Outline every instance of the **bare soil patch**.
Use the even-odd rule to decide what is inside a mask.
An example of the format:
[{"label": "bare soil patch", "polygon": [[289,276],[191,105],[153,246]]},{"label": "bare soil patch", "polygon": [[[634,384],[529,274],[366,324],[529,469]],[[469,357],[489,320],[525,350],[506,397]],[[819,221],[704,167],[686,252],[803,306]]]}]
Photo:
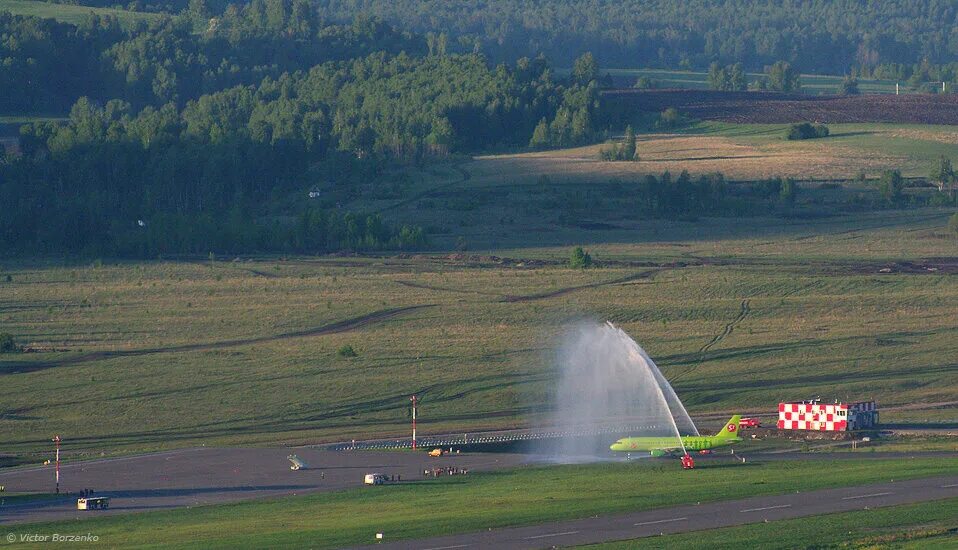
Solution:
[{"label": "bare soil patch", "polygon": [[852,96],[812,96],[766,92],[729,92],[686,90],[654,90],[650,91],[623,89],[603,92],[603,99],[616,107],[654,113],[672,107],[693,118],[738,123],[788,123],[810,121],[825,123],[852,123],[877,122],[958,125],[958,94],[913,94],[903,95],[875,94]]}]

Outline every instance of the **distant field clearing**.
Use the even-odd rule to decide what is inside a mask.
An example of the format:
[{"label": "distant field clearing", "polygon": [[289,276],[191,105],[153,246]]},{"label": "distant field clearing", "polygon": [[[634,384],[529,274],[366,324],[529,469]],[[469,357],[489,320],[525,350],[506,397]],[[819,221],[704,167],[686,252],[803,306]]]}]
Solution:
[{"label": "distant field clearing", "polygon": [[693,175],[720,172],[729,178],[749,180],[783,176],[805,179],[838,179],[855,177],[861,169],[875,173],[885,169],[901,166],[905,159],[899,156],[885,155],[811,142],[798,145],[787,142],[757,146],[738,143],[729,138],[708,136],[659,135],[640,137],[637,147],[640,162],[605,162],[598,160],[603,144],[553,151],[480,157],[475,165],[474,179],[477,183],[485,181],[493,182],[521,175],[547,175],[552,179],[605,180],[616,177],[626,179],[669,171],[677,174],[686,169]]},{"label": "distant field clearing", "polygon": [[805,180],[851,179],[863,172],[869,177],[877,177],[882,170],[899,169],[907,176],[926,176],[939,155],[958,160],[958,127],[888,125],[833,125],[830,138],[799,141],[784,140],[785,125],[706,125],[687,133],[639,135],[637,143],[638,162],[606,162],[599,159],[600,150],[608,145],[592,145],[565,149],[501,155],[479,156],[469,168],[476,184],[496,184],[522,177],[526,178],[547,175],[551,180],[606,181],[612,178],[633,179],[648,174],[659,174],[667,170],[675,174],[687,169],[692,175],[720,172],[730,179],[753,180],[782,176]]}]

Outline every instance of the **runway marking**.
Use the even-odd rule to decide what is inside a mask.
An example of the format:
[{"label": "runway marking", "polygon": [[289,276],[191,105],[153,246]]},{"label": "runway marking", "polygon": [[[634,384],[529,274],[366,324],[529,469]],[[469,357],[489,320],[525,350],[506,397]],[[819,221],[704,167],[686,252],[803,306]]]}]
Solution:
[{"label": "runway marking", "polygon": [[662,519],[664,520],[651,521],[636,523],[635,522],[634,526],[639,526],[657,524],[671,522],[686,520],[689,518],[683,517],[682,518]]},{"label": "runway marking", "polygon": [[953,484],[943,485],[942,484],[941,488],[951,488],[958,487],[958,483]]},{"label": "runway marking", "polygon": [[440,547],[436,547],[424,549],[425,550],[449,550],[457,548],[461,548],[469,546],[468,544],[462,544],[460,545],[444,546]]},{"label": "runway marking", "polygon": [[882,492],[880,493],[875,493],[863,495],[850,496],[846,497],[842,497],[842,500],[848,500],[855,499],[868,498],[888,495],[895,494],[892,492]]},{"label": "runway marking", "polygon": [[761,511],[767,510],[787,508],[792,506],[789,504],[783,504],[785,505],[767,506],[768,507],[753,508],[740,510],[741,513]]},{"label": "runway marking", "polygon": [[569,535],[578,533],[580,531],[570,531],[566,532],[556,533],[540,535],[525,537],[527,540],[543,538],[559,536]]}]

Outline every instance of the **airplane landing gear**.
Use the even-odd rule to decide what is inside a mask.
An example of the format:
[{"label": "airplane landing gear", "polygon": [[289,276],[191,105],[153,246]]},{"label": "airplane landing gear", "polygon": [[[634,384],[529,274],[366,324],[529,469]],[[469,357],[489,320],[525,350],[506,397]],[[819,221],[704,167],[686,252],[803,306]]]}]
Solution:
[{"label": "airplane landing gear", "polygon": [[691,455],[686,454],[681,457],[681,462],[684,469],[694,469],[694,461]]}]

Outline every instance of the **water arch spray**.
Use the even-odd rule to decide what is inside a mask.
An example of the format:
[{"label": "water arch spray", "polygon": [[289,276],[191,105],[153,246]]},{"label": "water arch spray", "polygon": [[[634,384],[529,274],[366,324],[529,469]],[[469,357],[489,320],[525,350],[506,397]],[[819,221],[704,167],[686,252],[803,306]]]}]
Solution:
[{"label": "water arch spray", "polygon": [[558,380],[552,403],[552,424],[562,436],[543,451],[564,462],[583,462],[609,458],[609,445],[620,437],[631,436],[675,437],[681,447],[681,435],[698,435],[698,431],[669,383],[649,356],[628,334],[610,323],[602,324],[589,322],[576,325],[564,337],[557,356]]}]

